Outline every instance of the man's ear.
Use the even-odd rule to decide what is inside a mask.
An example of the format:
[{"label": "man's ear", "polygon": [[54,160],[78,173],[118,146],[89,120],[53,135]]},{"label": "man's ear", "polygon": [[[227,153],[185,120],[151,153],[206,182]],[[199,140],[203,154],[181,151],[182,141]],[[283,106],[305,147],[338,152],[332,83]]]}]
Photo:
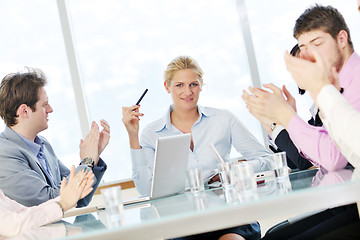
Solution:
[{"label": "man's ear", "polygon": [[29,114],[29,112],[31,109],[25,104],[21,104],[18,108],[16,113],[18,117],[23,118],[28,118]]},{"label": "man's ear", "polygon": [[338,34],[337,36],[337,40],[338,44],[339,45],[341,49],[343,49],[349,45],[348,38],[348,34],[345,30],[341,30]]},{"label": "man's ear", "polygon": [[170,93],[169,86],[168,88],[167,83],[168,82],[164,81],[164,86],[167,92]]}]

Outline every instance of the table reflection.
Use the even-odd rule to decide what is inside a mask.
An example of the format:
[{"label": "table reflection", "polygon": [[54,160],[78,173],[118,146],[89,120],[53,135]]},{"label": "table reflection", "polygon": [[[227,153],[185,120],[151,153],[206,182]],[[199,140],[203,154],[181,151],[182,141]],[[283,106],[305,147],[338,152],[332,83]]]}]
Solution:
[{"label": "table reflection", "polygon": [[326,186],[335,184],[351,180],[353,174],[353,170],[351,169],[343,169],[336,171],[330,171],[330,172],[324,169],[319,169],[314,177],[312,186]]}]

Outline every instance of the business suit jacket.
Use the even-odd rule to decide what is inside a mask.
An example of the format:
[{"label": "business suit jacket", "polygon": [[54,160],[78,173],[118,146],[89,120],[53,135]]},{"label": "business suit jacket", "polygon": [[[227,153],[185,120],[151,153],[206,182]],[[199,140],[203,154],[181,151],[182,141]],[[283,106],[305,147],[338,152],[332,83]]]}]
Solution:
[{"label": "business suit jacket", "polygon": [[[56,186],[52,186],[49,180],[37,159],[37,156],[31,151],[29,147],[14,130],[6,126],[5,130],[0,136],[0,187],[7,196],[21,204],[28,206],[38,205],[50,199],[56,198],[60,193],[60,186],[61,180],[69,175],[70,171],[56,156],[53,149],[48,141],[44,138],[39,136],[44,143],[44,153],[53,176]],[[94,190],[86,197],[80,200],[77,205],[79,207],[88,205],[106,169],[106,165],[100,158],[98,166],[94,167],[95,182],[93,186]],[[77,171],[85,167],[83,166],[78,166]]]},{"label": "business suit jacket", "polygon": [[[287,160],[288,166],[292,169],[296,169],[303,170],[313,166],[313,164],[299,153],[299,151],[292,141],[286,129],[283,129],[278,135],[275,140],[275,144],[277,145],[278,149],[271,149],[275,152],[280,152],[285,151],[287,156]],[[316,126],[322,126],[322,122],[319,116],[319,111],[314,118],[312,118],[307,122],[311,125]]]}]

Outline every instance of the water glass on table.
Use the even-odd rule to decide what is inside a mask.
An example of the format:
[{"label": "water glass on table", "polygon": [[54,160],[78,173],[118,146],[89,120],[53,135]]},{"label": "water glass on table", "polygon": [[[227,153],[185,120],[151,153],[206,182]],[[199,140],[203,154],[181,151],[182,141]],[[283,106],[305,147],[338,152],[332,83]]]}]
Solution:
[{"label": "water glass on table", "polygon": [[232,188],[234,187],[236,183],[234,173],[232,169],[232,164],[229,162],[220,162],[219,164],[218,162],[218,167],[219,171],[220,179],[222,183],[222,187],[227,189],[228,188]]},{"label": "water glass on table", "polygon": [[246,162],[240,162],[233,165],[233,170],[235,174],[237,188],[240,194],[244,196],[249,196],[253,195],[257,193],[257,185],[253,167],[251,164],[245,161]]},{"label": "water glass on table", "polygon": [[100,190],[103,197],[105,203],[105,207],[107,215],[108,224],[110,228],[121,226],[123,218],[123,205],[121,195],[121,186],[114,186],[116,187],[111,187]]},{"label": "water glass on table", "polygon": [[287,165],[287,161],[286,154],[285,152],[281,152],[273,154],[272,154],[269,156],[272,169],[274,172],[275,176],[278,181],[285,181],[289,175],[289,169]]},{"label": "water glass on table", "polygon": [[188,180],[190,189],[192,194],[197,194],[204,191],[204,182],[201,168],[189,168],[187,171]]}]

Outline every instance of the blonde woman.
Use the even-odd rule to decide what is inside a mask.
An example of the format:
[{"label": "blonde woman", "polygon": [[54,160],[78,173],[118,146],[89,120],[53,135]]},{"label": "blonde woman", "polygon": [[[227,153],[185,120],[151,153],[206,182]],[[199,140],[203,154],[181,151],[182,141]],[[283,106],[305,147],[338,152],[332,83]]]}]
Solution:
[{"label": "blonde woman", "polygon": [[[203,168],[204,178],[208,179],[214,175],[214,169],[216,169],[218,161],[213,151],[209,146],[213,144],[226,162],[230,160],[229,154],[232,146],[248,160],[254,161],[257,170],[265,170],[267,164],[255,159],[269,154],[265,149],[232,113],[226,110],[200,106],[198,102],[202,88],[203,82],[203,71],[195,60],[187,56],[179,56],[169,63],[165,72],[164,88],[172,97],[173,103],[169,108],[164,117],[146,126],[139,141],[139,117],[144,115],[138,111],[140,106],[123,107],[123,122],[128,132],[130,145],[133,168],[133,177],[136,187],[140,194],[146,195],[150,193],[156,140],[160,137],[168,136],[187,133],[191,133],[192,137],[189,152],[189,167],[195,166]],[[260,228],[258,224],[253,224],[206,234],[211,234],[211,238],[232,239],[255,239],[260,237]],[[216,180],[217,176],[214,176],[211,181]]]}]

